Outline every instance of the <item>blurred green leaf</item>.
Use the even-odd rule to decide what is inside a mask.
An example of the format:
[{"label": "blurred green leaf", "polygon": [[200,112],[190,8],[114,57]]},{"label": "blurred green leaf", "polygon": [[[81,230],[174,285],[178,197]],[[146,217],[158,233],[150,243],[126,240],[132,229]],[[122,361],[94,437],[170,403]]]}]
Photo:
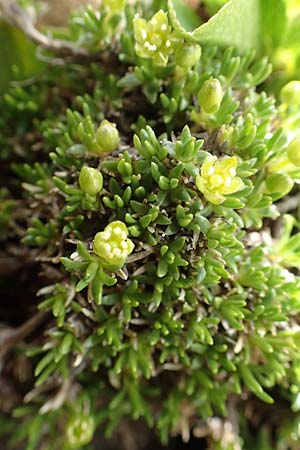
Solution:
[{"label": "blurred green leaf", "polygon": [[173,0],[173,2],[176,12],[176,14],[180,22],[185,30],[190,31],[194,30],[195,28],[200,26],[202,22],[201,19],[194,9],[187,5],[187,3],[182,0]]},{"label": "blurred green leaf", "polygon": [[[284,37],[287,25],[287,15],[286,0],[276,0],[276,7],[274,7],[274,0],[260,0],[260,4],[261,26],[261,31],[264,49],[265,53],[270,54],[274,49],[280,45]],[[298,30],[299,36],[300,34],[300,30]]]},{"label": "blurred green leaf", "polygon": [[207,13],[211,16],[217,13],[217,12],[224,4],[228,2],[228,0],[204,0],[203,2],[207,11],[209,12]]},{"label": "blurred green leaf", "polygon": [[298,16],[293,17],[288,27],[287,33],[286,33],[284,41],[284,46],[289,47],[294,47],[299,50],[300,44],[300,14],[296,15]]},{"label": "blurred green leaf", "polygon": [[32,76],[42,68],[43,64],[36,58],[35,50],[35,45],[29,41],[23,33],[15,28],[3,22],[0,22],[0,58],[1,62],[0,81],[0,94],[6,91],[10,83],[14,78],[14,66],[18,66],[19,77],[22,79]]}]

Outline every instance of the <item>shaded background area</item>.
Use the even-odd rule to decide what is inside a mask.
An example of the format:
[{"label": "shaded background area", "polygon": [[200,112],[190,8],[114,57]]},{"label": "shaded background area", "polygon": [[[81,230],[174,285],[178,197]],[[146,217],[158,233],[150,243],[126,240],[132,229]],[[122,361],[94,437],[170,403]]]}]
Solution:
[{"label": "shaded background area", "polygon": [[98,6],[101,0],[48,0],[44,2],[45,4],[45,8],[44,12],[39,19],[39,22],[43,25],[58,26],[62,26],[67,23],[69,14],[72,10],[84,5]]}]

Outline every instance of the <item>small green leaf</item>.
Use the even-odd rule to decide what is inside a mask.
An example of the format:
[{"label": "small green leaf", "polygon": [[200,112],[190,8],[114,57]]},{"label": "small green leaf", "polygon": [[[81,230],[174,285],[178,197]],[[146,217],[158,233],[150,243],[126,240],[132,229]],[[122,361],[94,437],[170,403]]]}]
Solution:
[{"label": "small green leaf", "polygon": [[251,391],[259,398],[263,401],[269,404],[273,404],[274,402],[273,398],[263,390],[263,389],[246,364],[242,363],[240,363],[239,368],[241,376],[242,377],[245,384],[248,388]]},{"label": "small green leaf", "polygon": [[162,278],[167,274],[168,270],[168,264],[163,260],[161,260],[158,265],[157,268],[157,276],[161,278]]},{"label": "small green leaf", "polygon": [[72,259],[66,257],[62,257],[61,260],[61,262],[68,271],[82,270],[86,268],[88,263],[86,262],[81,261],[77,261],[71,260]]},{"label": "small green leaf", "polygon": [[97,277],[93,280],[92,285],[92,292],[93,298],[96,304],[99,305],[101,304],[103,288],[102,280],[101,282],[100,278]]},{"label": "small green leaf", "polygon": [[141,81],[137,78],[135,74],[133,73],[127,72],[124,77],[120,79],[117,83],[117,86],[123,88],[127,88],[132,89],[140,85],[141,85]]}]

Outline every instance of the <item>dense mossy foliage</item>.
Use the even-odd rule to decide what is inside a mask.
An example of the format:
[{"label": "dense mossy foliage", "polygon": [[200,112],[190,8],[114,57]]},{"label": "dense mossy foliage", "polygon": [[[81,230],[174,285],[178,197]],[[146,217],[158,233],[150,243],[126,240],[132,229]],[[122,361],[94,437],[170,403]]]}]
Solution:
[{"label": "dense mossy foliage", "polygon": [[[36,287],[37,298],[29,301],[27,317],[38,309],[47,313],[41,326],[9,353],[5,351],[3,375],[12,393],[7,403],[1,387],[1,431],[16,449],[19,441],[25,450],[97,449],[90,443],[99,426],[111,435],[123,419],[144,419],[166,444],[170,436],[179,433],[187,440],[190,432],[206,437],[210,449],[299,449],[300,345],[299,313],[300,309],[300,224],[294,216],[282,214],[293,210],[300,180],[300,142],[291,130],[300,107],[298,83],[292,83],[282,91],[282,104],[276,106],[274,98],[266,95],[261,86],[272,70],[266,58],[257,59],[251,50],[245,53],[191,42],[172,26],[164,2],[140,2],[132,6],[123,1],[104,1],[98,12],[88,8],[73,14],[67,36],[91,52],[85,60],[55,60],[31,80],[16,81],[1,99],[1,157],[3,162],[0,219],[4,256],[15,260],[29,283]],[[18,271],[8,282],[11,289],[18,285]]]}]

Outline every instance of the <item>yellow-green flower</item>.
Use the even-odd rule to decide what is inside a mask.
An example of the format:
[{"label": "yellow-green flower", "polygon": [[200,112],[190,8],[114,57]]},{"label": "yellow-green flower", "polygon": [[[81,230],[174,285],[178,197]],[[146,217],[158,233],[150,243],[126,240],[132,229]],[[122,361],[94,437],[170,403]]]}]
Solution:
[{"label": "yellow-green flower", "polygon": [[86,415],[80,414],[73,417],[68,421],[66,429],[66,439],[70,448],[75,449],[81,448],[87,444],[91,441],[95,430],[95,425],[93,417]]},{"label": "yellow-green flower", "polygon": [[172,30],[168,22],[167,14],[163,10],[159,10],[148,22],[144,18],[135,17],[133,23],[134,27],[135,45],[135,49],[138,56],[145,58],[152,59],[157,66],[166,66],[170,54],[173,52],[175,45],[179,40]]},{"label": "yellow-green flower", "polygon": [[102,0],[102,5],[107,8],[108,12],[112,14],[117,14],[121,13],[124,9],[126,1],[124,0]]},{"label": "yellow-green flower", "polygon": [[96,254],[102,258],[107,264],[114,266],[123,266],[126,260],[129,255],[133,250],[134,246],[133,242],[128,238],[128,231],[127,227],[123,222],[119,221],[114,221],[107,226],[102,232],[97,233],[94,239],[93,250]]},{"label": "yellow-green flower", "polygon": [[238,177],[236,176],[237,160],[236,156],[228,157],[218,161],[215,156],[209,155],[202,164],[201,173],[196,178],[196,186],[204,195],[207,200],[214,204],[220,204],[226,200],[226,195],[228,195],[243,189],[244,185],[243,181]]}]

